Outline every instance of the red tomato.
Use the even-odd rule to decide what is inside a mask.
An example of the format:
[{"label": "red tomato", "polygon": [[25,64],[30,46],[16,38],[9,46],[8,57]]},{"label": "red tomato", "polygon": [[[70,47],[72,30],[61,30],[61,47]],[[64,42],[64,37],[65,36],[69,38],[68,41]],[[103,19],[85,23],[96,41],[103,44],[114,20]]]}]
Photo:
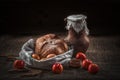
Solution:
[{"label": "red tomato", "polygon": [[90,64],[88,68],[88,72],[94,74],[96,74],[99,70],[99,68],[97,64]]},{"label": "red tomato", "polygon": [[84,61],[83,59],[82,66],[83,68],[88,70],[89,65],[93,63],[91,62],[93,61],[86,59]]},{"label": "red tomato", "polygon": [[15,67],[13,68],[19,69],[23,69],[25,65],[24,61],[20,60],[15,60],[13,66]]},{"label": "red tomato", "polygon": [[55,63],[52,67],[52,71],[55,73],[59,74],[63,72],[63,68],[62,64],[59,63]]},{"label": "red tomato", "polygon": [[80,52],[76,54],[76,59],[79,59],[83,61],[85,58],[86,60],[86,55],[84,53]]}]

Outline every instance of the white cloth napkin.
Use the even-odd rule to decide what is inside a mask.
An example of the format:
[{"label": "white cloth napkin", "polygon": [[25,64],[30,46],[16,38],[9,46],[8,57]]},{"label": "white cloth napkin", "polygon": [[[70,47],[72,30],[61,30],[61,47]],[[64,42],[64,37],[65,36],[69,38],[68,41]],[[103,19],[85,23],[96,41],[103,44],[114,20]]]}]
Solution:
[{"label": "white cloth napkin", "polygon": [[43,69],[51,69],[52,65],[57,62],[62,64],[64,67],[68,67],[69,65],[69,61],[71,60],[73,53],[73,49],[70,49],[66,52],[62,54],[56,56],[52,58],[48,58],[50,59],[39,61],[41,60],[37,60],[31,57],[31,56],[34,52],[34,42],[36,42],[32,39],[29,40],[23,45],[19,54],[20,58],[24,61],[25,61],[26,65],[31,67]]}]

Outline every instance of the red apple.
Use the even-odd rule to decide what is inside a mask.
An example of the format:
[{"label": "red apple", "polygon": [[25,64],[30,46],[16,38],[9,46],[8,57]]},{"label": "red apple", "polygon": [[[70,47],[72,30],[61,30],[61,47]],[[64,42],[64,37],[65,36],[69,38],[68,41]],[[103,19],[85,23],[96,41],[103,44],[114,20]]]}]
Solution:
[{"label": "red apple", "polygon": [[99,70],[99,68],[97,64],[90,64],[88,68],[88,72],[94,74],[96,74]]},{"label": "red apple", "polygon": [[15,60],[13,66],[14,68],[19,69],[23,69],[25,65],[24,61],[20,60]]},{"label": "red apple", "polygon": [[88,70],[89,65],[93,63],[91,62],[93,61],[86,59],[84,61],[83,59],[82,66],[83,68]]},{"label": "red apple", "polygon": [[76,54],[76,59],[80,59],[82,61],[86,59],[86,55],[84,53],[80,52]]},{"label": "red apple", "polygon": [[53,72],[58,74],[62,73],[63,69],[63,68],[62,64],[58,63],[54,63],[56,64],[53,64],[52,69]]}]

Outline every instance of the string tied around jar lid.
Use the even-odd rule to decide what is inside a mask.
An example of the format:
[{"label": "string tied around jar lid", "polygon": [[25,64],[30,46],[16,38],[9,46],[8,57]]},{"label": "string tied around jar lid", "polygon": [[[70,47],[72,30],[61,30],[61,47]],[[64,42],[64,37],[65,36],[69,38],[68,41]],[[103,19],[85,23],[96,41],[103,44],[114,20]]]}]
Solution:
[{"label": "string tied around jar lid", "polygon": [[86,18],[88,17],[82,14],[77,14],[79,15],[71,15],[64,19],[67,20],[67,24],[65,28],[68,30],[72,27],[77,33],[78,33],[84,29],[85,29],[85,32],[88,36],[89,34],[89,28],[88,30],[87,25]]}]

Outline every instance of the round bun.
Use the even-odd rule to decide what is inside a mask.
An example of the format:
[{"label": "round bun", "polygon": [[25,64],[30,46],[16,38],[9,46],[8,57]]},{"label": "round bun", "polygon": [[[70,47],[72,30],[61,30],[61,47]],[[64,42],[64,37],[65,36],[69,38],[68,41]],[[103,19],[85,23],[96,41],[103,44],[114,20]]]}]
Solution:
[{"label": "round bun", "polygon": [[67,51],[68,49],[67,43],[62,39],[61,39],[57,36],[54,34],[49,34],[45,35],[37,39],[35,45],[35,53],[40,55],[41,58],[48,58],[46,57],[50,54],[53,54],[58,55],[63,53]]},{"label": "round bun", "polygon": [[49,54],[49,56],[48,54],[46,58],[56,57],[55,56],[57,55],[55,54]]},{"label": "round bun", "polygon": [[80,60],[75,58],[74,58],[70,61],[69,65],[70,67],[74,67],[75,68],[80,67]]}]

